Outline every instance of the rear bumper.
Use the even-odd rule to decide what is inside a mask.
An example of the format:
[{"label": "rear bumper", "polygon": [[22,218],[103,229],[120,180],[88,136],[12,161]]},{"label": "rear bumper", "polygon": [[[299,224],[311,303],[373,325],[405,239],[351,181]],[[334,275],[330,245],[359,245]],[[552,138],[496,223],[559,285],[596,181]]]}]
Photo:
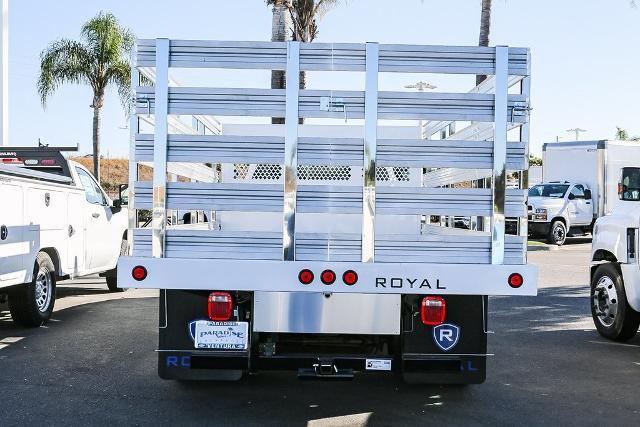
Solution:
[{"label": "rear bumper", "polygon": [[[249,353],[219,354],[196,351],[160,351],[158,361],[159,376],[164,379],[181,380],[196,380],[219,379],[222,372],[226,372],[232,379],[238,379],[244,373],[254,374],[269,371],[296,371],[301,378],[344,379],[350,376],[369,375],[402,375],[407,382],[442,384],[480,384],[486,380],[486,355],[438,355],[418,354],[406,355],[396,358],[379,358],[391,361],[391,370],[367,370],[367,356],[342,355],[332,356],[288,355],[250,358]],[[316,368],[323,361],[331,364],[337,369],[335,374],[320,374]]]}]

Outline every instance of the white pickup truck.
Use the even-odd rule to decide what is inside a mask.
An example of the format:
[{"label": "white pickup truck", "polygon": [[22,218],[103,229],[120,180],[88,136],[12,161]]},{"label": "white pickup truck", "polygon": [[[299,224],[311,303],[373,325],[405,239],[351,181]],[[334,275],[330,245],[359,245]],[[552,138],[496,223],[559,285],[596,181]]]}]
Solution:
[{"label": "white pickup truck", "polygon": [[535,237],[544,236],[550,244],[562,245],[566,239],[568,232],[582,234],[590,231],[594,220],[594,210],[591,190],[584,183],[566,182],[552,182],[535,185],[528,192],[529,198],[528,202],[529,228],[530,234]]},{"label": "white pickup truck", "polygon": [[622,169],[620,182],[618,186],[619,202],[612,213],[597,220],[594,229],[592,248],[591,281],[591,302],[592,314],[596,328],[602,336],[619,341],[625,341],[635,336],[640,324],[640,266],[638,257],[640,218],[640,167],[626,167]]},{"label": "white pickup truck", "polygon": [[56,280],[100,273],[105,276],[110,290],[117,291],[115,268],[121,252],[126,251],[127,223],[126,199],[120,198],[112,202],[90,173],[81,165],[63,158],[60,148],[38,147],[23,148],[9,147],[0,151],[0,271],[0,298],[8,301],[13,321],[26,326],[39,326],[48,320],[54,308]]}]

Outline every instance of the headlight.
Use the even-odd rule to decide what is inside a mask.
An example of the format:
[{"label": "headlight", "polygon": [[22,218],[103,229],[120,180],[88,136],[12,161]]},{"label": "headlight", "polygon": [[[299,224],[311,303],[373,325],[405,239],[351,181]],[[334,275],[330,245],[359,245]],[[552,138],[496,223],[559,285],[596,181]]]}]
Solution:
[{"label": "headlight", "polygon": [[546,221],[547,219],[547,209],[543,208],[537,208],[535,211],[535,215],[533,219]]}]

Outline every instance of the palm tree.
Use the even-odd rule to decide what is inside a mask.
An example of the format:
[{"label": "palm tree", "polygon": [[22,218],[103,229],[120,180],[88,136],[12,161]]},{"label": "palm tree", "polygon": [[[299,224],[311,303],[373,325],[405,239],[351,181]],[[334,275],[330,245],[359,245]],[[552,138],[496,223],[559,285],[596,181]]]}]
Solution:
[{"label": "palm tree", "polygon": [[[316,37],[318,33],[316,18],[321,18],[332,7],[339,1],[337,0],[266,0],[267,5],[273,6],[272,31],[272,41],[285,41],[289,39],[289,30],[293,40],[305,42],[312,42]],[[284,89],[286,85],[285,72],[280,70],[272,70],[271,83],[271,89]],[[300,71],[300,83],[299,87],[303,90],[306,86],[306,72]],[[284,118],[275,117],[271,119],[273,124],[284,124]]]},{"label": "palm tree", "polygon": [[101,110],[104,104],[104,98],[107,87],[114,85],[117,89],[123,106],[128,113],[130,106],[130,70],[129,53],[135,41],[133,33],[128,29],[120,25],[116,17],[110,13],[102,12],[84,24],[81,30],[82,41],[61,39],[50,44],[41,54],[41,70],[37,85],[37,89],[44,108],[48,99],[61,85],[66,83],[90,85],[93,91],[92,102],[90,106],[93,110],[93,168],[96,179],[100,181],[100,132]]},{"label": "palm tree", "polygon": [[[291,26],[291,20],[285,0],[266,0],[267,5],[272,5],[272,34],[271,41],[278,41],[282,42],[290,39],[289,30]],[[281,70],[271,70],[271,89],[285,89],[285,71]],[[272,118],[272,124],[284,124],[284,118],[276,117]]]},{"label": "palm tree", "polygon": [[625,141],[640,141],[640,136],[629,136],[629,134],[626,129],[616,126],[616,130],[615,137],[616,140]]},{"label": "palm tree", "polygon": [[[318,28],[316,20],[321,18],[333,7],[338,3],[338,0],[284,0],[290,13],[292,24],[292,34],[293,40],[309,43],[315,40],[318,34]],[[300,89],[306,88],[306,72],[300,71]]]},{"label": "palm tree", "polygon": [[[482,0],[481,18],[480,23],[479,42],[479,46],[489,46],[489,40],[491,20],[491,16],[492,0]],[[484,81],[488,77],[485,75],[476,75],[476,85],[478,85]]]}]

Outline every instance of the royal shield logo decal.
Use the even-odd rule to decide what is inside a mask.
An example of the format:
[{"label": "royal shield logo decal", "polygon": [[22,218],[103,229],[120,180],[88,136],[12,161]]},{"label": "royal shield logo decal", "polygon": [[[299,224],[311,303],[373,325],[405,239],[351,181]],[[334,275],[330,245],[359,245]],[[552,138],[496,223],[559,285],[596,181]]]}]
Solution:
[{"label": "royal shield logo decal", "polygon": [[448,351],[455,347],[459,340],[460,336],[460,328],[453,324],[443,324],[437,326],[433,328],[433,338],[435,343],[438,347],[444,351]]}]

